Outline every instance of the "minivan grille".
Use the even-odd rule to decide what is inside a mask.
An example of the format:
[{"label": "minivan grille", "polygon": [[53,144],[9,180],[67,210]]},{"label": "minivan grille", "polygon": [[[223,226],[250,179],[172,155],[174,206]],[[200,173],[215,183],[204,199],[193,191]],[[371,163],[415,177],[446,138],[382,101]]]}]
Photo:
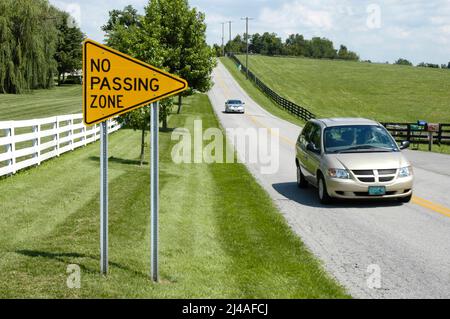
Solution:
[{"label": "minivan grille", "polygon": [[379,170],[352,170],[353,174],[355,175],[358,180],[364,183],[387,182],[393,181],[395,178],[397,171],[397,169],[381,169]]},{"label": "minivan grille", "polygon": [[381,175],[395,175],[397,171],[396,169],[384,169],[382,170],[378,170],[378,174]]},{"label": "minivan grille", "polygon": [[358,177],[358,179],[362,182],[367,183],[371,183],[375,182],[375,178],[373,177]]},{"label": "minivan grille", "polygon": [[353,173],[356,175],[366,175],[373,176],[374,174],[373,170],[353,170]]}]

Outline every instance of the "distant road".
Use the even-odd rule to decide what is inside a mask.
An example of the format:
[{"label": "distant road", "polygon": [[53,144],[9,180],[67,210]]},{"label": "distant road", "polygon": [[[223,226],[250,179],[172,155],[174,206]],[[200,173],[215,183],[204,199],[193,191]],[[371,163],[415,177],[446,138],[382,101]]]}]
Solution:
[{"label": "distant road", "polygon": [[[279,129],[279,133],[272,129],[270,134],[279,134],[280,152],[279,157],[280,163],[279,170],[273,174],[262,174],[260,164],[247,164],[250,170],[276,203],[289,224],[311,251],[323,262],[324,266],[354,297],[365,298],[450,298],[450,156],[438,154],[410,151],[404,152],[413,164],[416,177],[415,192],[416,196],[410,204],[370,202],[360,203],[346,202],[324,207],[318,202],[316,190],[311,187],[305,190],[297,189],[296,182],[295,152],[294,145],[301,128],[270,114],[252,100],[233,78],[220,62],[213,74],[214,85],[209,94],[213,106],[224,128],[264,128]],[[246,115],[223,114],[225,99],[243,99],[246,103]],[[378,268],[381,276],[381,288],[370,288],[366,281],[376,278]],[[250,151],[256,151],[258,145],[249,145]],[[243,190],[243,196],[252,196]]]}]

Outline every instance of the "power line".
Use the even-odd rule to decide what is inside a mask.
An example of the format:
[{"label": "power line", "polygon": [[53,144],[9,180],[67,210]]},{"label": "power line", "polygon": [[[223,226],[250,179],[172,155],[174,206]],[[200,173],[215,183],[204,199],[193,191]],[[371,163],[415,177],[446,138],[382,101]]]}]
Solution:
[{"label": "power line", "polygon": [[225,54],[224,39],[224,28],[225,22],[220,23],[222,24],[222,56],[226,55]]},{"label": "power line", "polygon": [[253,18],[245,17],[246,18],[241,18],[241,20],[245,20],[246,22],[246,35],[245,33],[246,41],[246,77],[248,80],[249,70],[248,63],[249,45],[249,29],[248,31],[249,27],[249,20],[254,20]]},{"label": "power line", "polygon": [[229,25],[229,50],[228,54],[229,53],[231,52],[231,48],[232,34],[232,22],[234,21],[227,21],[226,23],[230,24]]}]

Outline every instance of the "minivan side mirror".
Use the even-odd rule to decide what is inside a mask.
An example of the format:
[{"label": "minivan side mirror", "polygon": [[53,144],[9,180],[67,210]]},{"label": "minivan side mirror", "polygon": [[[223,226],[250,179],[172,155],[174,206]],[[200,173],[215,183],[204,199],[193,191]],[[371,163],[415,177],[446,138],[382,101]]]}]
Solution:
[{"label": "minivan side mirror", "polygon": [[316,147],[312,142],[310,142],[306,145],[308,146],[306,147],[308,151],[318,154],[319,152],[319,151]]},{"label": "minivan side mirror", "polygon": [[402,141],[400,145],[400,148],[401,150],[406,149],[410,147],[410,142],[408,141]]}]

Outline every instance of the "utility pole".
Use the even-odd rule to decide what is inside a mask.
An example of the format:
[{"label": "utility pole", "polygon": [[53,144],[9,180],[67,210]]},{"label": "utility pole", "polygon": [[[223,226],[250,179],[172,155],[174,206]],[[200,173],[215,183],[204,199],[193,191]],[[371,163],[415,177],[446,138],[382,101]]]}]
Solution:
[{"label": "utility pole", "polygon": [[227,53],[231,53],[231,49],[232,33],[232,21],[227,21],[227,22],[229,25],[229,43],[230,47],[229,48],[229,52]]},{"label": "utility pole", "polygon": [[249,72],[248,60],[249,48],[249,20],[253,20],[253,18],[245,17],[246,18],[241,18],[241,20],[245,20],[246,22],[246,36],[245,34],[246,40],[246,77],[248,80]]},{"label": "utility pole", "polygon": [[224,28],[225,22],[220,23],[222,24],[222,56],[226,55],[225,54],[224,39]]}]

